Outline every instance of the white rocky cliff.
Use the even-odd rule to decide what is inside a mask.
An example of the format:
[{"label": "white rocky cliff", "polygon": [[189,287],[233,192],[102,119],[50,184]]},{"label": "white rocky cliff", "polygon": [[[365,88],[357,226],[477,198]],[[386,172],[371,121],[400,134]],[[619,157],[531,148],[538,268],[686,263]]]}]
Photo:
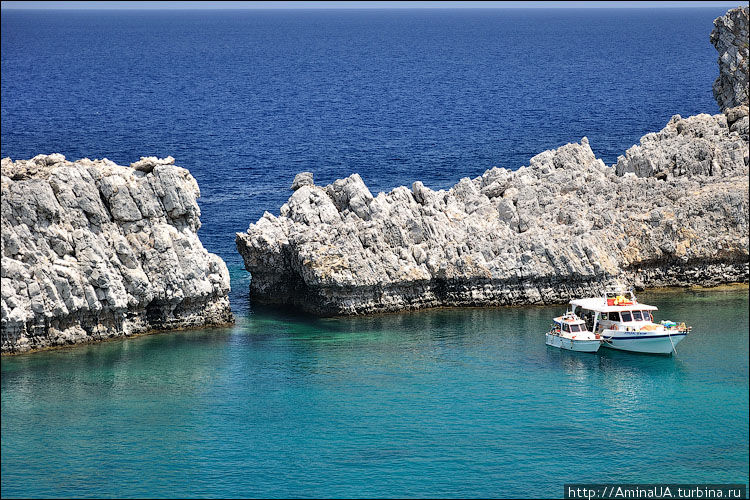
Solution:
[{"label": "white rocky cliff", "polygon": [[[733,9],[714,21],[715,27],[710,36],[711,41],[719,54],[718,61],[720,73],[713,86],[713,93],[721,110],[726,113],[729,109],[744,105],[747,109],[748,101],[748,89],[749,29],[748,24],[749,8],[746,6]],[[747,116],[746,110],[743,115]]]},{"label": "white rocky cliff", "polygon": [[2,232],[0,238],[2,257],[2,300],[1,304],[2,352],[7,353],[90,341],[157,330],[229,323],[233,321],[228,299],[229,277],[226,265],[219,257],[206,251],[197,235],[200,213],[196,200],[200,194],[197,183],[187,170],[173,165],[174,159],[144,158],[128,167],[105,160],[66,161],[64,155],[40,155],[28,161],[2,160]]},{"label": "white rocky cliff", "polygon": [[[517,171],[494,168],[474,179],[465,178],[448,190],[433,191],[419,182],[374,196],[357,173],[327,186],[315,186],[310,172],[298,175],[293,184],[294,192],[277,217],[267,212],[244,233],[237,233],[236,244],[251,275],[251,298],[258,302],[293,305],[320,315],[354,314],[442,306],[491,305],[564,302],[573,297],[597,293],[603,285],[615,278],[641,287],[703,285],[748,281],[748,162],[747,103],[737,105],[736,95],[722,90],[732,104],[722,115],[675,116],[662,131],[646,135],[610,168],[595,156],[586,140],[537,155]],[[724,29],[734,30],[742,22],[717,22],[718,39],[727,40]],[[747,9],[736,9],[724,16],[734,18],[736,10],[747,19]],[[739,59],[747,76],[747,57]]]}]

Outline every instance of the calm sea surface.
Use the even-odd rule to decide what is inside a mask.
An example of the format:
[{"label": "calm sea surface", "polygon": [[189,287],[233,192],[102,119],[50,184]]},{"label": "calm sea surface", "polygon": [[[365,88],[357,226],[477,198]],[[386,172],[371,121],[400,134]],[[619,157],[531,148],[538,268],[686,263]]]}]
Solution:
[{"label": "calm sea surface", "polygon": [[2,119],[0,155],[22,160],[40,153],[61,152],[71,159],[105,157],[126,165],[142,156],[173,156],[196,177],[201,188],[202,242],[231,266],[243,267],[234,245],[234,232],[243,231],[267,210],[276,213],[292,192],[288,189],[296,173],[309,169],[323,185],[358,171],[374,193],[421,180],[430,188],[445,188],[494,166],[516,169],[540,152],[588,137],[594,152],[610,165],[645,133],[661,130],[674,114],[719,113],[710,88],[718,74],[717,53],[709,40],[714,18],[726,12],[724,8],[686,9],[481,10],[152,12],[72,12],[2,11]]},{"label": "calm sea surface", "polygon": [[660,305],[660,318],[682,319],[695,326],[692,334],[679,344],[677,357],[638,355],[606,350],[598,354],[572,353],[545,346],[542,334],[560,307],[439,310],[348,319],[314,319],[270,311],[256,311],[233,328],[171,333],[2,359],[2,496],[293,496],[561,497],[563,482],[748,482],[748,295],[746,290],[727,292],[678,292],[642,294],[642,300]]},{"label": "calm sea surface", "polygon": [[2,155],[20,159],[59,151],[70,159],[106,157],[125,165],[145,155],[173,156],[196,177],[201,187],[202,242],[230,265],[236,327],[166,334],[2,359],[2,496],[561,496],[563,481],[748,482],[748,291],[649,293],[641,297],[661,307],[661,318],[685,320],[695,328],[673,357],[640,356],[608,351],[591,356],[546,348],[541,334],[560,307],[449,310],[325,320],[253,307],[247,301],[248,277],[234,248],[234,235],[268,210],[277,214],[296,172],[311,169],[322,184],[358,171],[374,192],[419,180],[439,189],[495,166],[517,169],[537,153],[588,136],[594,151],[610,165],[645,133],[661,129],[673,114],[717,113],[710,86],[717,74],[716,52],[707,39],[714,19],[726,9],[622,10],[109,12],[58,12],[2,11]]}]

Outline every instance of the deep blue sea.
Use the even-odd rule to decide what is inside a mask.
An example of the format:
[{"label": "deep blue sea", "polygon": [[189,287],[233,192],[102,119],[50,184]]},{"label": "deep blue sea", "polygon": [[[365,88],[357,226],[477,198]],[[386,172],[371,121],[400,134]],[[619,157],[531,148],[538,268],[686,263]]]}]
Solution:
[{"label": "deep blue sea", "polygon": [[672,358],[609,353],[582,355],[546,348],[541,333],[559,308],[458,309],[347,319],[318,320],[292,313],[260,309],[248,303],[247,278],[233,238],[267,210],[277,214],[296,172],[312,170],[319,185],[359,172],[374,193],[418,180],[439,189],[495,166],[517,169],[539,152],[588,137],[594,152],[610,165],[644,134],[662,129],[673,114],[718,113],[710,88],[718,73],[716,52],[708,40],[713,21],[725,8],[674,9],[187,11],[2,11],[1,156],[21,159],[58,151],[69,159],[105,157],[125,165],[143,156],[172,156],[200,182],[203,245],[223,257],[231,269],[236,327],[158,335],[2,360],[2,496],[532,496],[561,496],[564,481],[645,481],[748,482],[748,291],[649,294],[666,318],[686,320],[696,328]]},{"label": "deep blue sea", "polygon": [[681,9],[280,11],[84,12],[2,11],[2,155],[24,160],[40,153],[60,152],[70,159],[106,157],[124,165],[146,156],[172,156],[195,176],[201,188],[202,242],[234,268],[243,266],[234,246],[234,232],[243,231],[267,210],[275,214],[291,193],[289,188],[296,172],[311,170],[320,185],[358,172],[374,193],[420,180],[434,189],[449,187],[465,176],[475,177],[493,166],[516,169],[540,152],[588,137],[594,152],[610,165],[644,134],[662,129],[674,114],[718,113],[710,86],[718,74],[717,53],[709,40],[713,19],[726,11],[722,8]]}]

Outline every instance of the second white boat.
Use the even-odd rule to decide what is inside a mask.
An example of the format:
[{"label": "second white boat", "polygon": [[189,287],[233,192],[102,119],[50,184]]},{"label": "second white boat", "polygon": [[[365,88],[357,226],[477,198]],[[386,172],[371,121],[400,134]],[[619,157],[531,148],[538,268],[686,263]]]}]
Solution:
[{"label": "second white boat", "polygon": [[588,331],[583,320],[572,313],[568,312],[566,315],[554,318],[552,328],[546,334],[546,344],[550,346],[572,351],[583,352],[597,352],[601,344],[601,336]]}]

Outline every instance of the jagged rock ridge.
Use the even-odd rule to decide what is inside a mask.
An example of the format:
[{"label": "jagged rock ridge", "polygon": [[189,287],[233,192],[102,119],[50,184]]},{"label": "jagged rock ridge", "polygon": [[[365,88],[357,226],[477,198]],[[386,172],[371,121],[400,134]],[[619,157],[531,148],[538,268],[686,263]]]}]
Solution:
[{"label": "jagged rock ridge", "polygon": [[[323,187],[295,181],[296,189],[277,217],[268,213],[235,240],[252,278],[251,291],[254,301],[293,305],[320,315],[354,314],[440,306],[454,306],[553,303],[596,292],[606,281],[617,277],[644,286],[707,285],[748,280],[748,146],[737,132],[729,132],[724,115],[701,115],[684,119],[676,115],[662,132],[648,135],[612,168],[596,158],[586,140],[537,155],[517,171],[494,168],[474,179],[465,178],[448,190],[433,191],[419,182],[373,196],[358,174]],[[696,132],[703,140],[693,141]]]},{"label": "jagged rock ridge", "polygon": [[66,161],[64,155],[38,155],[31,160],[13,162],[8,158],[2,160],[2,207],[0,247],[2,254],[2,293],[1,312],[2,352],[21,352],[32,349],[90,341],[160,329],[225,324],[233,321],[228,299],[229,277],[226,265],[219,257],[206,251],[197,236],[200,213],[196,200],[200,193],[197,183],[187,170],[173,165],[174,159],[143,158],[129,167],[117,165],[107,160]]},{"label": "jagged rock ridge", "polygon": [[357,173],[325,187],[314,186],[312,173],[299,173],[292,186],[295,191],[276,217],[267,212],[244,233],[237,233],[236,244],[252,277],[251,292],[254,301],[294,305],[313,313],[327,315],[364,313],[438,306],[490,305],[563,302],[573,297],[598,293],[605,283],[615,278],[640,286],[711,285],[748,280],[748,183],[747,26],[748,8],[733,9],[717,20],[710,38],[719,52],[720,75],[713,90],[724,115],[701,115],[684,119],[676,114],[661,132],[647,134],[611,168],[595,157],[586,140],[541,153],[515,172],[494,168],[474,179],[465,178],[448,190],[433,191],[419,182],[373,196]]},{"label": "jagged rock ridge", "polygon": [[[357,173],[324,187],[299,183],[278,217],[267,213],[245,233],[237,233],[237,246],[252,276],[251,291],[254,301],[293,305],[321,315],[353,314],[441,306],[491,305],[564,302],[572,297],[596,293],[604,283],[616,277],[640,286],[707,285],[748,280],[748,148],[744,139],[728,129],[724,115],[701,115],[685,119],[675,116],[665,130],[644,139],[642,149],[621,158],[617,169],[608,167],[592,153],[587,140],[542,153],[516,171],[494,168],[474,179],[465,178],[448,190],[433,191],[419,182],[373,196]],[[692,142],[689,136],[696,130],[703,130],[705,142]]]},{"label": "jagged rock ridge", "polygon": [[736,131],[747,140],[750,126],[748,91],[748,79],[750,58],[749,51],[748,30],[750,9],[746,6],[732,9],[714,21],[714,29],[711,34],[711,41],[719,53],[718,62],[720,73],[713,85],[713,93],[722,112],[726,115],[730,130]]}]

